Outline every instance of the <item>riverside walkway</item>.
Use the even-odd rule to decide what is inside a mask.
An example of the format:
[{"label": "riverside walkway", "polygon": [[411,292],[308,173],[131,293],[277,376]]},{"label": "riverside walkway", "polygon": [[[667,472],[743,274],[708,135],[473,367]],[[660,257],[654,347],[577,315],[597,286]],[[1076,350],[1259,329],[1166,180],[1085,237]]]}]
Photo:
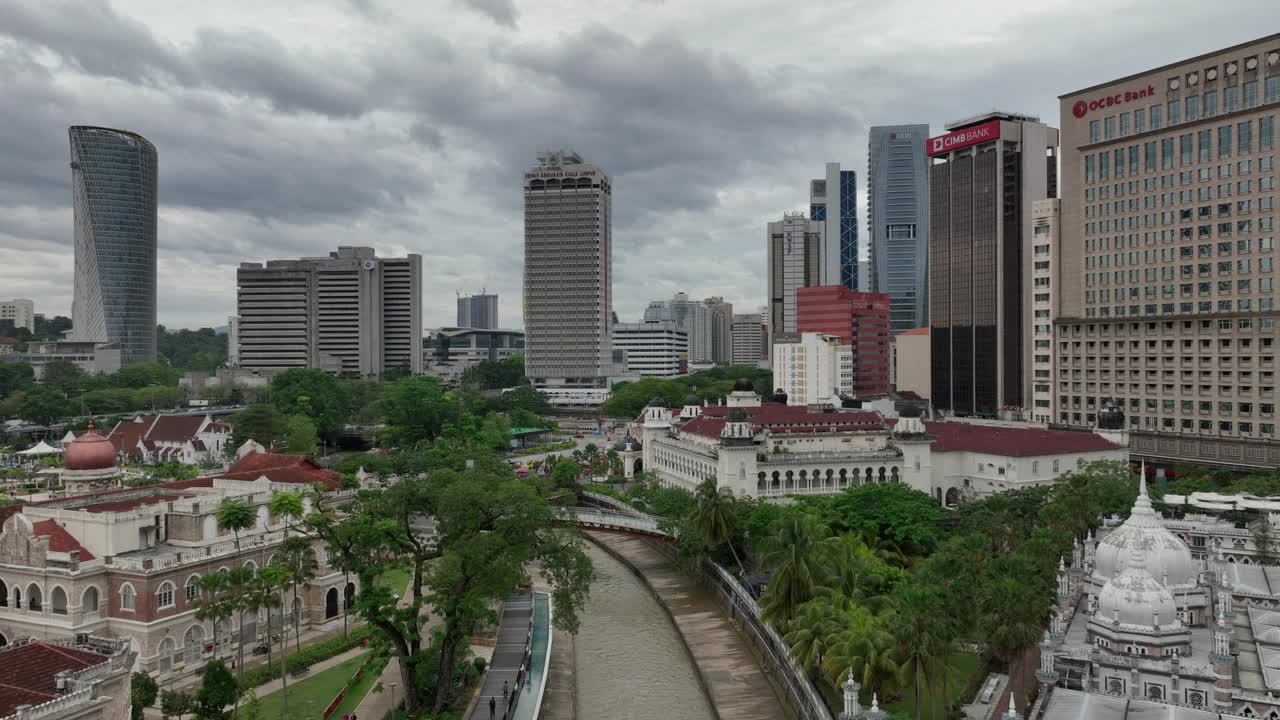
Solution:
[{"label": "riverside walkway", "polygon": [[[515,593],[504,602],[496,646],[477,702],[470,716],[470,720],[488,720],[492,717],[507,720],[523,720],[536,718],[545,687],[551,635],[549,595],[543,593]],[[493,699],[496,711],[491,716],[489,702]],[[504,695],[504,685],[509,691]]]},{"label": "riverside walkway", "polygon": [[790,717],[774,692],[749,645],[726,615],[713,595],[696,580],[684,574],[654,546],[659,540],[607,532],[583,530],[591,540],[632,568],[651,589],[670,614],[692,657],[720,720],[777,720]]}]

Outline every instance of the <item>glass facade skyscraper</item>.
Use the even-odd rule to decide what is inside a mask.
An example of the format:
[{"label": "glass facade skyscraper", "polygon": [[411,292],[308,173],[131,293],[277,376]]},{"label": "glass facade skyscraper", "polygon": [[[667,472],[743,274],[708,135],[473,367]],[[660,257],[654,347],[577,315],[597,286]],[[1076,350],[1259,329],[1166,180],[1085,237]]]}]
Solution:
[{"label": "glass facade skyscraper", "polygon": [[157,229],[157,153],[154,145],[136,133],[100,127],[76,126],[69,127],[73,184],[75,275],[72,315],[74,340],[120,343],[122,365],[156,361]]},{"label": "glass facade skyscraper", "polygon": [[809,219],[824,223],[825,243],[822,253],[823,274],[820,280],[821,286],[842,285],[852,290],[859,290],[858,257],[857,188],[856,171],[841,170],[839,163],[827,163],[825,167],[825,177],[811,180],[810,193]]},{"label": "glass facade skyscraper", "polygon": [[891,311],[891,328],[894,333],[928,325],[928,287],[927,278],[929,225],[928,202],[928,158],[924,149],[929,131],[928,125],[873,126],[869,132],[868,173],[868,217],[872,290],[890,295]]}]

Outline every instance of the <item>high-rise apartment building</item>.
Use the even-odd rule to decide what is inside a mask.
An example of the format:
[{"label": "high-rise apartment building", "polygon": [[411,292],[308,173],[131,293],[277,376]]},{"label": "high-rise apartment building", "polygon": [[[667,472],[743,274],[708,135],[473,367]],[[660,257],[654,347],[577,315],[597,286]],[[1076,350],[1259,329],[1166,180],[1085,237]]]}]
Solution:
[{"label": "high-rise apartment building", "polygon": [[733,315],[732,332],[732,350],[731,363],[736,364],[756,364],[766,359],[767,334],[763,320],[763,315],[758,313],[746,313]]},{"label": "high-rise apartment building", "polygon": [[994,416],[1023,416],[1027,401],[1024,382],[1025,318],[1031,315],[1032,296],[1026,287],[1032,268],[1033,202],[1056,196],[1058,131],[1033,117],[996,112],[946,125],[948,133],[929,140],[930,167],[929,282],[932,401],[936,410],[959,415]]},{"label": "high-rise apartment building", "polygon": [[687,335],[689,360],[696,363],[704,363],[713,362],[713,337],[711,315],[711,308],[703,301],[691,300],[686,292],[678,292],[669,300],[651,301],[643,313],[643,322],[672,322]]},{"label": "high-rise apartment building", "polygon": [[72,315],[74,340],[88,342],[119,342],[122,365],[156,361],[157,229],[157,153],[154,146],[140,135],[128,131],[88,126],[69,127],[72,175],[75,263]]},{"label": "high-rise apartment building", "polygon": [[499,328],[498,313],[498,295],[483,293],[472,295],[458,295],[457,300],[457,327],[464,328],[487,329],[495,329]]},{"label": "high-rise apartment building", "polygon": [[928,322],[928,277],[927,272],[929,225],[928,184],[929,162],[925,147],[929,132],[929,125],[872,126],[869,133],[868,172],[868,230],[872,283],[863,290],[889,294],[891,301],[891,327],[895,333],[926,326]]},{"label": "high-rise apartment building", "polygon": [[841,170],[839,163],[830,162],[825,164],[825,177],[811,180],[809,219],[823,224],[824,230],[820,285],[842,285],[852,290],[859,290],[858,252],[857,197],[856,171]]},{"label": "high-rise apartment building", "polygon": [[389,372],[422,373],[421,256],[413,253],[404,258],[377,258],[372,247],[342,247],[328,256],[241,264],[237,272],[238,312],[235,324],[239,367],[265,369],[320,368],[345,377],[380,378]]},{"label": "high-rise apartment building", "polygon": [[623,352],[628,373],[647,377],[674,376],[688,371],[688,336],[676,323],[668,321],[659,322],[617,323],[612,326],[612,340],[613,350]]},{"label": "high-rise apartment building", "polygon": [[891,299],[887,294],[855,292],[839,285],[813,288],[802,288],[797,291],[797,329],[800,334],[816,333],[828,337],[835,337],[852,351],[851,379],[847,386],[854,397],[868,398],[886,395],[890,389],[890,321]]},{"label": "high-rise apartment building", "polygon": [[1053,276],[1059,263],[1060,241],[1060,202],[1057,198],[1033,201],[1032,272],[1032,313],[1026,320],[1026,337],[1032,339],[1024,351],[1024,381],[1027,386],[1023,394],[1030,399],[1030,420],[1042,423],[1057,422],[1054,407],[1054,373],[1053,322],[1057,315],[1056,297],[1060,283],[1054,283]]},{"label": "high-rise apartment building", "polygon": [[774,386],[786,393],[788,404],[800,406],[822,404],[840,406],[842,395],[852,394],[853,361],[851,347],[840,342],[840,338],[816,333],[803,333],[795,337],[776,342],[773,347],[772,365]]},{"label": "high-rise apartment building", "polygon": [[605,387],[612,368],[610,338],[612,288],[611,185],[609,177],[572,151],[564,150],[542,153],[538,164],[525,173],[523,185],[525,218],[524,271],[523,301],[526,338],[525,370],[531,381],[537,386]]},{"label": "high-rise apartment building", "polygon": [[1240,468],[1274,467],[1280,460],[1280,447],[1275,443],[1276,363],[1275,243],[1276,235],[1276,123],[1280,110],[1280,38],[1277,34],[1073,92],[1060,98],[1063,145],[1060,263],[1055,275],[1060,311],[1055,324],[1056,420],[1067,424],[1093,426],[1102,407],[1112,402],[1125,412],[1135,454],[1154,461],[1210,463]]},{"label": "high-rise apartment building", "polygon": [[734,314],[732,305],[719,296],[707,298],[704,302],[708,312],[708,320],[710,343],[709,362],[717,364],[728,364],[732,362],[733,344],[732,329]]},{"label": "high-rise apartment building", "polygon": [[8,301],[0,301],[0,325],[11,325],[13,329],[24,328],[31,332],[35,332],[35,323],[34,302],[29,299],[15,299]]},{"label": "high-rise apartment building", "polygon": [[782,220],[768,223],[767,250],[770,343],[785,335],[790,336],[797,332],[796,317],[796,290],[800,288],[820,286],[827,266],[825,262],[825,221],[809,219],[803,212],[786,212]]}]

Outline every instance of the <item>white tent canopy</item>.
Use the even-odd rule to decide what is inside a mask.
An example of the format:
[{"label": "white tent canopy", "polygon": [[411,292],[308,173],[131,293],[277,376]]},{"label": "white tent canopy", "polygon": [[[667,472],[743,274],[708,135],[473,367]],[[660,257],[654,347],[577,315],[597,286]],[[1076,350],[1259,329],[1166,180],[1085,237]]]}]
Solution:
[{"label": "white tent canopy", "polygon": [[25,450],[18,451],[15,455],[26,456],[39,456],[55,454],[62,454],[62,450],[49,445],[42,440],[34,446]]}]

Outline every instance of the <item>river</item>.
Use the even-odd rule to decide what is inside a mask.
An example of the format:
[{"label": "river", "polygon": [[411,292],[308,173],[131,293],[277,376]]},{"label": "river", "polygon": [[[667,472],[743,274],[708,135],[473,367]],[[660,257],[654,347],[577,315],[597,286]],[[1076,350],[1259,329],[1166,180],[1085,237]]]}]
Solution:
[{"label": "river", "polygon": [[578,720],[713,720],[716,716],[704,693],[691,658],[670,618],[644,583],[627,567],[592,543],[586,545],[595,568],[596,577],[575,638],[576,703]]}]

